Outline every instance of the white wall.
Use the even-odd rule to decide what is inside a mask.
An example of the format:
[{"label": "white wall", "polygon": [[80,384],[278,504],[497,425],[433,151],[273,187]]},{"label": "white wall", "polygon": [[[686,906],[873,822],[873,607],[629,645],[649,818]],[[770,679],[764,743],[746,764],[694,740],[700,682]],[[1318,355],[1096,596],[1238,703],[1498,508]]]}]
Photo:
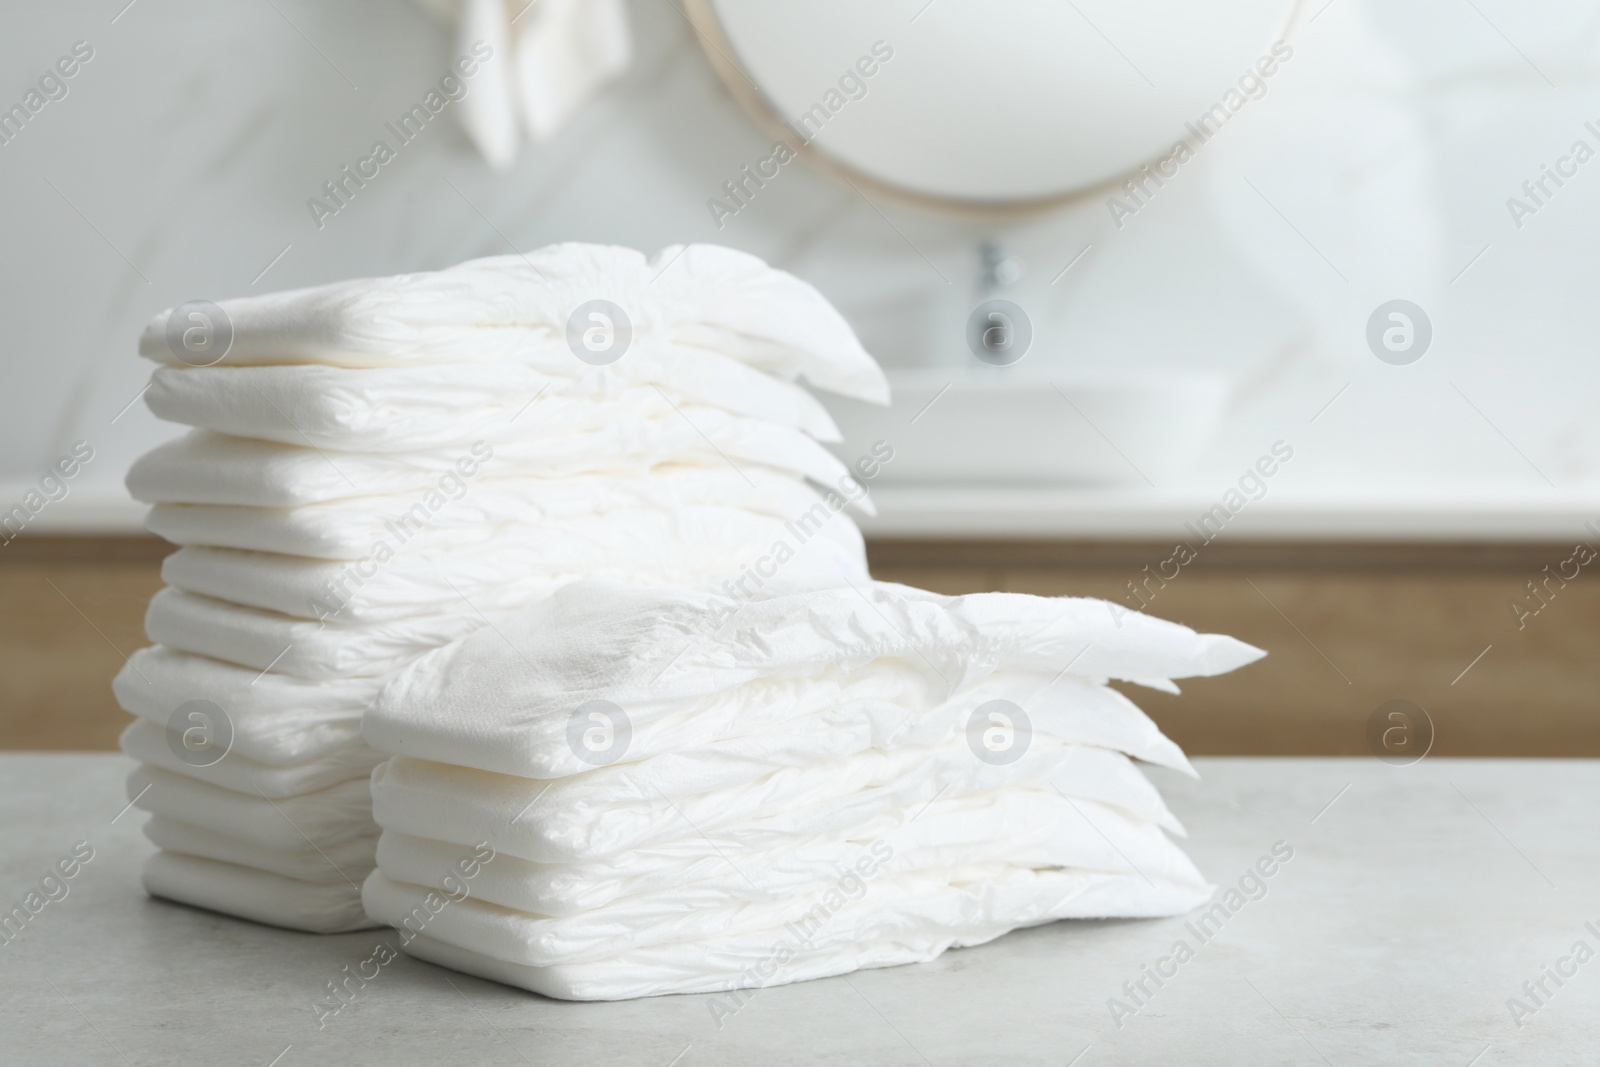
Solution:
[{"label": "white wall", "polygon": [[[975,227],[869,205],[855,194],[795,165],[719,232],[704,203],[739,166],[765,155],[769,145],[716,82],[671,0],[634,0],[635,68],[549,144],[526,149],[511,174],[490,173],[451,121],[434,124],[320,232],[304,204],[339,167],[364,153],[385,122],[419,97],[450,59],[450,34],[404,0],[231,2],[99,0],[12,8],[0,15],[0,105],[8,105],[80,39],[95,55],[13,142],[0,147],[0,443],[6,506],[76,439],[92,442],[97,456],[52,515],[82,521],[124,497],[119,484],[131,458],[175,432],[134,403],[150,369],[133,353],[136,334],[151,315],[178,302],[424,268],[559,240],[616,242],[650,250],[670,243],[711,239],[749,250],[814,281],[850,315],[870,347],[891,364],[946,361],[969,297]],[[1600,115],[1592,18],[1564,4],[1532,15],[1506,0],[1479,0],[1491,26],[1468,5],[1423,0],[1375,19],[1398,64],[1361,89],[1336,45],[1358,38],[1367,4],[1340,0],[1302,32],[1300,66],[1150,207],[1115,230],[1100,206],[1006,231],[1032,271],[1053,274],[1090,241],[1096,249],[1036,310],[1038,365],[1053,373],[1117,365],[1224,367],[1243,383],[1232,417],[1193,477],[1223,476],[1291,425],[1306,443],[1301,491],[1374,486],[1402,493],[1437,483],[1503,484],[1510,494],[1545,491],[1534,465],[1562,489],[1591,493],[1600,473],[1595,237],[1600,219],[1600,161],[1593,162],[1521,230],[1511,224],[1503,201]],[[1384,228],[1435,226],[1377,186],[1358,221],[1328,200],[1399,158],[1437,220],[1436,354],[1398,375],[1365,352],[1353,323],[1386,288]],[[1335,99],[1403,116],[1395,126],[1365,125],[1335,106],[1310,126],[1293,105]],[[1339,285],[1284,222],[1285,215],[1356,279]],[[1239,183],[1253,174],[1283,214],[1269,210]],[[1311,426],[1310,413],[1345,382],[1352,388]],[[1487,246],[1489,251],[1453,285],[1448,278]]]}]

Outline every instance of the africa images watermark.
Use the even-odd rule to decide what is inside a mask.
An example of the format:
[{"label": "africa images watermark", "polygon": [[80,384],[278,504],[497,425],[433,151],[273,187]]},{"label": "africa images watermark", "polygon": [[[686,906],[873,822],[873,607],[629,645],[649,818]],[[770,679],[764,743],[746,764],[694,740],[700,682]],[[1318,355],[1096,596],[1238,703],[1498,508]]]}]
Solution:
[{"label": "africa images watermark", "polygon": [[49,905],[66,899],[70,892],[70,882],[96,855],[94,848],[87,841],[79,841],[40,878],[35,889],[30,890],[19,904],[0,914],[0,944],[7,945],[20,936],[30,923]]},{"label": "africa images watermark", "polygon": [[[800,144],[810,144],[828,123],[850,103],[864,99],[869,93],[868,80],[894,57],[894,48],[880,39],[837,79],[837,88],[830,88],[818,102],[805,111],[795,121],[784,123]],[[707,208],[720,231],[726,224],[726,220],[736,215],[751,203],[762,188],[779,175],[782,167],[796,158],[796,152],[788,143],[776,142],[767,156],[753,166],[746,164],[721,187],[726,200],[715,197],[706,199]]]},{"label": "africa images watermark", "polygon": [[1194,945],[1181,938],[1174,942],[1169,953],[1142,967],[1138,976],[1123,983],[1122,992],[1125,998],[1111,997],[1106,1002],[1113,1024],[1121,1030],[1126,1019],[1143,1011],[1166,983],[1177,976],[1182,966],[1194,958],[1197,950],[1216,938],[1226,923],[1251,903],[1265,899],[1269,891],[1269,882],[1294,856],[1294,848],[1282,839],[1271,846],[1270,855],[1263,855],[1238,878],[1236,885],[1225,890],[1221,897],[1195,919],[1185,922],[1184,929],[1194,938]]},{"label": "africa images watermark", "polygon": [[1176,177],[1181,166],[1193,158],[1200,147],[1206,143],[1252,100],[1264,97],[1268,91],[1267,80],[1295,54],[1292,47],[1280,40],[1237,79],[1238,88],[1229,88],[1222,97],[1194,121],[1184,124],[1191,137],[1178,140],[1167,155],[1153,164],[1147,164],[1122,184],[1121,195],[1114,194],[1107,198],[1106,205],[1118,229],[1147,205],[1167,181]]},{"label": "africa images watermark", "polygon": [[[837,490],[827,489],[820,500],[805,511],[784,523],[785,536],[773,542],[767,553],[742,567],[739,574],[724,581],[720,587],[729,600],[740,604],[755,599],[766,582],[775,578],[781,568],[798,554],[799,550],[850,503],[864,499],[867,495],[866,482],[877,476],[884,465],[892,461],[895,453],[891,443],[881,439],[873,443],[869,453],[858,458],[850,471],[838,479]],[[718,601],[710,617],[712,626],[719,626],[738,611],[738,607]]]},{"label": "africa images watermark", "polygon": [[23,532],[29,522],[49,504],[65,499],[70,491],[70,482],[95,456],[94,448],[85,441],[76,441],[68,454],[59,458],[40,478],[38,488],[31,488],[24,493],[22,500],[0,515],[0,546],[8,544]]},{"label": "africa images watermark", "polygon": [[384,529],[396,542],[392,546],[386,538],[377,539],[366,556],[346,564],[337,578],[325,580],[321,595],[308,598],[306,607],[312,616],[324,622],[344,609],[352,592],[359,589],[378,574],[381,569],[414,536],[419,533],[451,503],[460,500],[468,491],[468,482],[493,455],[493,447],[480,439],[471,446],[470,453],[460,456],[422,496],[420,500],[398,516],[384,519]]},{"label": "africa images watermark", "polygon": [[[1538,977],[1523,982],[1521,989],[1522,997],[1514,996],[1507,998],[1506,1005],[1512,1021],[1518,1029],[1550,1003],[1567,981],[1577,976],[1579,968],[1595,957],[1597,950],[1585,939],[1581,938],[1574,942],[1568,953],[1542,966]],[[1600,940],[1600,929],[1591,921],[1584,924],[1586,931]]]},{"label": "africa images watermark", "polygon": [[828,923],[849,903],[865,896],[869,884],[894,856],[894,848],[880,838],[873,841],[855,863],[841,872],[834,884],[822,893],[800,917],[783,925],[783,935],[774,940],[767,953],[744,970],[740,976],[740,987],[723,994],[710,997],[706,1003],[713,1020],[719,1030],[764,988],[778,978],[784,967],[811,947]]},{"label": "africa images watermark", "polygon": [[[801,514],[784,522],[784,536],[779,537],[760,558],[741,567],[738,574],[721,582],[723,596],[712,600],[709,611],[699,617],[693,629],[701,635],[717,633],[749,603],[756,600],[767,583],[775,579],[785,565],[851,502],[867,497],[865,482],[874,478],[895,455],[888,441],[878,440],[837,483],[839,491],[825,490],[823,498]],[[570,751],[581,761],[591,766],[607,766],[621,759],[627,753],[632,737],[631,720],[626,711],[610,700],[594,699],[581,704],[570,714],[566,736]],[[656,679],[677,661],[687,644],[656,673]]]},{"label": "africa images watermark", "polygon": [[93,47],[85,40],[79,40],[72,45],[69,53],[58,58],[53,65],[37,78],[35,85],[28,89],[20,102],[0,111],[0,146],[8,146],[49,103],[65,99],[70,90],[68,83],[95,55]]},{"label": "africa images watermark", "polygon": [[393,148],[384,138],[374,141],[370,154],[357,160],[354,166],[344,165],[334,177],[322,185],[326,199],[309,197],[306,205],[318,229],[324,229],[328,217],[336,215],[351,203],[368,182],[377,178],[383,166],[397,158],[398,151],[420,135],[430,122],[451,103],[468,96],[470,79],[478,72],[480,63],[488,61],[495,54],[492,47],[480,39],[440,77],[436,88],[430,88],[420,103],[414,104],[396,120],[383,125],[397,141]]},{"label": "africa images watermark", "polygon": [[[1567,153],[1557,158],[1553,167],[1549,164],[1542,164],[1538,175],[1523,182],[1520,190],[1524,198],[1514,196],[1506,198],[1506,206],[1512,222],[1518,230],[1524,227],[1526,219],[1537,214],[1567,182],[1577,177],[1580,168],[1596,156],[1596,148],[1582,137],[1573,142]],[[1584,129],[1600,145],[1600,126],[1592,120],[1584,122]]]},{"label": "africa images watermark", "polygon": [[[1125,599],[1136,598],[1135,610],[1144,610],[1167,584],[1178,577],[1184,567],[1198,558],[1200,548],[1210,544],[1223,530],[1230,521],[1250,504],[1262,500],[1269,491],[1269,481],[1294,455],[1294,448],[1284,440],[1279,440],[1238,478],[1237,487],[1229,487],[1220,501],[1202,513],[1196,521],[1185,523],[1184,529],[1192,539],[1178,542],[1170,556],[1154,565],[1145,565],[1140,576],[1127,581]],[[1121,606],[1113,603],[1111,608],[1120,625]]]},{"label": "africa images watermark", "polygon": [[[1540,614],[1570,582],[1579,577],[1583,568],[1600,557],[1593,545],[1585,542],[1576,543],[1571,555],[1556,564],[1543,566],[1539,579],[1529,579],[1526,583],[1527,593],[1509,600],[1508,605],[1519,631],[1525,629],[1530,619]],[[1586,529],[1600,540],[1600,531],[1593,522],[1585,523]]]},{"label": "africa images watermark", "polygon": [[[452,903],[458,903],[470,897],[469,881],[479,874],[483,866],[496,858],[497,852],[485,842],[476,845],[473,853],[459,860],[445,871],[436,890],[431,889],[423,900],[395,926],[403,946],[421,934],[430,921]],[[371,952],[353,968],[348,964],[341,968],[340,976],[324,983],[327,994],[311,1004],[320,1029],[352,1003],[367,984],[380,976],[383,967],[398,957],[398,952],[386,940],[374,946]]]}]

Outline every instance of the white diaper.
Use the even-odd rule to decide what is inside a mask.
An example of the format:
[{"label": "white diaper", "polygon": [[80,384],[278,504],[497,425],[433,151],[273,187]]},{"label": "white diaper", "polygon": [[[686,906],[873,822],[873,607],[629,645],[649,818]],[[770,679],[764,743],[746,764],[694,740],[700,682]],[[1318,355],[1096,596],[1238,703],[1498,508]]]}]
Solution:
[{"label": "white diaper", "polygon": [[538,367],[526,362],[353,368],[310,365],[264,366],[161,367],[153,373],[146,403],[158,418],[238,436],[339,450],[382,452],[461,448],[478,439],[555,438],[600,430],[617,421],[670,415],[673,407],[711,407],[800,430],[821,441],[838,441],[838,431],[827,411],[809,392],[716,352],[657,344],[610,367],[587,367],[563,347],[554,353],[542,349]]},{"label": "white diaper", "polygon": [[371,555],[380,540],[396,548],[459,546],[492,542],[497,538],[620,511],[651,509],[670,511],[687,507],[726,506],[793,521],[825,502],[816,491],[792,477],[752,463],[735,470],[721,461],[711,467],[661,466],[645,477],[619,478],[591,475],[568,479],[487,480],[476,482],[442,507],[432,510],[413,493],[347,498],[296,507],[263,507],[205,504],[156,504],[147,515],[146,528],[172,543],[253,550],[335,560],[358,560]]},{"label": "white diaper", "polygon": [[314,681],[373,679],[390,674],[424,651],[449,642],[495,620],[493,615],[482,617],[466,612],[412,617],[391,622],[354,625],[315,621],[238,605],[168,587],[155,594],[147,611],[145,625],[148,637],[171,648],[252,668],[259,674],[271,672]]},{"label": "white diaper", "polygon": [[322,758],[360,741],[360,717],[375,697],[383,679],[344,676],[311,681],[289,675],[252,669],[158,645],[135,651],[113,681],[113,691],[122,709],[163,730],[176,726],[181,730],[195,723],[182,706],[201,698],[204,703],[193,710],[204,716],[218,708],[226,717],[231,739],[230,754],[269,766],[291,766]]},{"label": "white diaper", "polygon": [[360,892],[345,882],[325,883],[300,881],[262,870],[199,857],[161,851],[150,857],[143,871],[143,886],[150,895],[276,926],[317,933],[338,933],[372,928],[382,923],[365,915]]},{"label": "white diaper", "polygon": [[[734,855],[778,848],[796,840],[824,834],[860,835],[904,820],[938,798],[957,799],[1003,789],[1057,792],[1085,803],[1097,793],[1131,806],[1105,808],[1121,814],[1105,832],[1114,839],[1133,817],[1148,822],[1153,841],[1178,856],[1154,826],[1172,819],[1141,775],[1129,765],[1119,774],[1102,764],[1091,779],[1070,746],[1040,744],[1015,764],[996,768],[959,749],[873,751],[854,758],[777,771],[738,785],[690,793],[660,788],[648,774],[627,769],[593,782],[589,776],[541,782],[401,757],[379,766],[372,779],[374,820],[382,827],[411,835],[453,841],[486,841],[501,851],[538,863],[582,863],[677,842],[683,850]],[[1118,844],[1141,851],[1140,843],[1131,839]],[[1173,862],[1151,855],[1150,864]]]},{"label": "white diaper", "polygon": [[[837,873],[795,894],[717,907],[691,907],[691,894],[680,895],[670,890],[656,896],[619,901],[607,907],[568,916],[546,917],[514,903],[507,908],[474,895],[485,917],[504,911],[521,914],[508,922],[520,962],[537,967],[607,958],[643,949],[684,948],[683,962],[690,964],[694,945],[707,940],[775,930],[800,921],[842,879]],[[884,910],[898,907],[925,894],[1030,868],[1015,863],[963,860],[954,865],[919,869],[877,869],[871,879],[843,877],[842,897],[864,896]],[[1145,870],[1153,884],[1197,892],[1207,888],[1191,867],[1175,880],[1157,871]],[[369,884],[382,891],[403,886],[384,868]],[[1093,862],[1044,865],[1044,869],[1108,870]],[[1091,861],[1110,851],[1103,842],[1083,854]],[[448,937],[450,932],[442,925],[433,936]],[[1123,862],[1121,873],[1140,877]],[[492,870],[498,856],[483,868]],[[449,888],[422,882],[427,888]],[[480,947],[464,941],[465,947]]]},{"label": "white diaper", "polygon": [[[541,944],[540,918],[467,898],[441,908],[418,935],[402,938],[405,951],[420,958],[560,999],[611,1000],[669,993],[708,993],[785,984],[869,968],[930,961],[949,948],[982,944],[1014,929],[1068,918],[1141,917],[1178,914],[1203,902],[1210,889],[1091,871],[1036,870],[996,865],[949,876],[929,875],[873,881],[860,899],[844,898],[836,911],[826,897],[814,902],[802,922],[709,933],[700,940],[645,947],[606,956],[561,960]],[[434,890],[391,882],[380,869],[368,876],[362,897],[372,918],[400,927]]]},{"label": "white diaper", "polygon": [[[810,285],[746,253],[711,245],[671,246],[649,261],[638,251],[613,246],[556,244],[529,253],[473,260],[445,270],[343,282],[312,288],[222,301],[231,343],[223,358],[229,366],[307,364],[360,367],[462,362],[515,363],[540,348],[559,353],[574,315],[591,301],[606,300],[621,308],[636,343],[659,341],[722,352],[781,380],[803,377],[818,388],[880,403],[887,402],[887,380],[836,309]],[[197,361],[181,359],[169,341],[169,329],[184,329],[164,312],[150,322],[139,341],[142,356],[174,366]],[[581,362],[569,351],[563,354],[568,366]],[[578,316],[579,331],[591,320]]]},{"label": "white diaper", "polygon": [[218,751],[209,749],[194,753],[185,749],[182,739],[183,725],[170,729],[140,718],[125,729],[118,744],[127,755],[143,763],[240,793],[280,799],[323,789],[354,779],[366,780],[375,766],[385,758],[358,739],[296,764],[261,764],[229,749]]},{"label": "white diaper", "polygon": [[298,881],[348,886],[348,879],[359,883],[375,865],[376,837],[358,837],[343,842],[316,847],[303,843],[299,850],[269,848],[220,832],[164,816],[150,816],[143,829],[146,837],[159,848],[169,852],[254,868]]},{"label": "white diaper", "polygon": [[269,849],[294,852],[308,847],[325,849],[359,837],[372,837],[378,830],[370,815],[370,791],[366,779],[356,779],[320,791],[278,799],[243,794],[147,765],[139,765],[127,779],[127,796],[140,810],[208,829]]},{"label": "white diaper", "polygon": [[[1072,700],[1088,694],[1082,686],[1055,689],[1074,678],[1097,684],[1111,677],[1172,690],[1170,678],[1218,674],[1260,658],[1260,651],[1226,636],[1197,634],[1185,627],[1096,600],[995,593],[948,597],[883,582],[862,582],[748,602],[684,589],[642,589],[583,581],[501,621],[497,628],[417,660],[389,684],[363,724],[368,743],[385,752],[427,753],[429,759],[533,778],[554,778],[590,770],[568,742],[572,715],[587,700],[606,700],[623,709],[641,746],[676,716],[688,716],[694,725],[663,735],[658,751],[691,735],[710,736],[749,713],[760,723],[777,679],[803,679],[809,684],[868,666],[901,694],[912,693],[905,671],[922,680],[924,712],[1001,673],[1040,676],[1041,716],[1072,716]],[[1152,732],[1127,701],[1108,692],[1088,698],[1095,713],[1124,719],[1130,731]],[[940,737],[966,724],[945,719]],[[868,676],[856,683],[866,695],[874,682]],[[1023,686],[1010,697],[1023,704]],[[524,655],[539,664],[529,671]]]},{"label": "white diaper", "polygon": [[765,465],[862,499],[866,491],[833,454],[799,431],[729,415],[717,409],[697,408],[664,418],[617,423],[602,431],[545,440],[479,441],[455,454],[445,451],[390,453],[340,452],[232,437],[199,429],[142,455],[130,468],[126,485],[135,499],[151,503],[229,504],[270,507],[289,507],[355,497],[411,494],[437,512],[453,498],[467,495],[474,479],[553,479],[599,474],[625,478],[643,477],[664,463],[704,467],[722,463],[737,473],[743,464]]},{"label": "white diaper", "polygon": [[511,528],[478,544],[418,546],[391,536],[364,561],[325,561],[289,555],[190,546],[166,558],[161,574],[170,585],[190,592],[303,618],[333,618],[348,624],[391,621],[440,612],[494,614],[543,599],[563,585],[582,577],[602,576],[629,584],[701,586],[720,582],[741,565],[750,565],[781,541],[800,550],[772,578],[791,588],[839,581],[841,575],[865,581],[865,549],[858,530],[848,518],[827,512],[811,538],[796,523],[735,508],[685,507],[674,511],[646,509],[613,512],[530,529]]},{"label": "white diaper", "polygon": [[[1154,855],[1155,865],[1197,885],[1202,881],[1179,850],[1156,835],[1133,829],[1108,806],[1070,800],[1062,793],[1036,790],[1001,790],[955,798],[943,797],[852,831],[802,838],[768,850],[726,853],[706,848],[701,838],[687,838],[599,859],[568,863],[537,863],[500,850],[478,877],[471,894],[478,900],[543,916],[577,915],[624,901],[683,910],[730,907],[745,902],[771,902],[823,890],[861,863],[887,871],[910,872],[968,864],[1010,862],[1031,867],[1080,866],[1129,871],[1133,865],[1110,847],[1100,827],[1112,828],[1141,851]],[[431,885],[468,843],[413,836],[386,825],[379,841],[377,860],[391,880]]]}]

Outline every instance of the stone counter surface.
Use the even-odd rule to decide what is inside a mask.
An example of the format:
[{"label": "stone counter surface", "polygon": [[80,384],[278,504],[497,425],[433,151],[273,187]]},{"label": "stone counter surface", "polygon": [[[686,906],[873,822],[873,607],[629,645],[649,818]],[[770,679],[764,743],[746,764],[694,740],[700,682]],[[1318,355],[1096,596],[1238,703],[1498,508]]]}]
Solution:
[{"label": "stone counter surface", "polygon": [[1151,772],[1191,834],[1185,847],[1218,888],[1223,909],[1168,920],[1054,923],[915,965],[761,990],[719,1024],[708,996],[678,996],[619,1003],[558,1003],[401,956],[320,1029],[314,1006],[328,982],[396,936],[382,929],[326,938],[287,932],[146,898],[137,876],[150,847],[122,793],[129,762],[118,754],[0,754],[0,910],[10,911],[63,859],[76,872],[0,951],[0,1060],[7,1064],[388,1064],[575,1064],[698,1067],[716,1064],[1021,1065],[1438,1063],[1462,1065],[1596,1063],[1600,1007],[1600,762],[1428,760],[1403,768],[1368,759],[1200,759],[1201,781]]}]

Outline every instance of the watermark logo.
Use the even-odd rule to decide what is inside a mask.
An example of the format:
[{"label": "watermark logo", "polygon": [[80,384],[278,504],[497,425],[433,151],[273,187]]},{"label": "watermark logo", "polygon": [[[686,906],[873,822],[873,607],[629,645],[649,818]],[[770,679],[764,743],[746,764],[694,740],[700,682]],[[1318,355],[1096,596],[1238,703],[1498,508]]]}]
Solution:
[{"label": "watermark logo", "polygon": [[494,455],[492,446],[481,440],[474,443],[468,453],[457,458],[419,500],[403,512],[384,519],[384,530],[388,536],[376,539],[369,554],[342,567],[337,578],[324,580],[320,593],[307,599],[306,608],[309,615],[324,623],[344,610],[351,598],[379,573],[411,540],[430,526],[450,504],[463,498],[469,490],[469,482]]},{"label": "watermark logo", "polygon": [[0,545],[8,544],[22,533],[32,519],[51,503],[65,499],[70,491],[70,481],[96,456],[93,448],[87,441],[79,440],[73,446],[70,452],[62,457],[40,477],[37,488],[28,488],[20,502],[0,514]]},{"label": "watermark logo", "polygon": [[[882,39],[871,45],[870,54],[863,54],[837,80],[837,88],[829,88],[822,98],[805,111],[794,121],[784,123],[798,144],[809,145],[839,112],[852,102],[864,99],[870,91],[868,81],[894,56],[894,49]],[[782,142],[775,142],[767,156],[757,162],[753,168],[746,163],[720,188],[724,197],[711,197],[705,201],[709,212],[719,231],[733,217],[750,205],[763,188],[780,175],[782,167],[798,157],[794,148]]]},{"label": "watermark logo", "polygon": [[813,900],[812,906],[796,919],[784,925],[782,934],[772,943],[767,954],[756,959],[739,976],[725,993],[707,998],[706,1005],[719,1031],[766,986],[791,980],[782,973],[789,963],[812,949],[833,918],[850,903],[861,899],[868,893],[869,885],[895,856],[894,848],[880,838],[874,840],[853,864],[842,868],[835,882]]},{"label": "watermark logo", "polygon": [[605,366],[619,361],[630,347],[633,335],[630,318],[620,306],[608,300],[598,299],[585,302],[572,312],[566,323],[566,336],[568,347],[579,360],[594,366]]},{"label": "watermark logo", "polygon": [[570,749],[579,760],[596,767],[607,766],[618,761],[626,754],[631,742],[631,721],[625,711],[614,703],[601,699],[586,701],[572,712],[567,727],[567,740]]},{"label": "watermark logo", "polygon": [[[1578,542],[1571,555],[1554,566],[1547,564],[1542,568],[1538,581],[1531,579],[1526,581],[1527,595],[1507,601],[1519,631],[1526,628],[1528,620],[1539,615],[1571,581],[1580,576],[1583,568],[1596,560],[1598,554],[1590,544]],[[1594,531],[1594,523],[1585,523],[1587,529]]]},{"label": "watermark logo", "polygon": [[[1293,446],[1280,439],[1250,467],[1243,471],[1235,487],[1230,487],[1217,502],[1195,521],[1184,523],[1185,540],[1175,544],[1172,554],[1153,567],[1147,563],[1140,574],[1126,581],[1124,599],[1134,604],[1137,610],[1144,610],[1168,584],[1179,576],[1184,568],[1197,559],[1200,551],[1222,533],[1226,525],[1247,506],[1264,498],[1269,491],[1269,480],[1295,456]],[[1119,629],[1121,624],[1120,606],[1112,604],[1112,616]]]},{"label": "watermark logo", "polygon": [[[393,925],[403,945],[407,945],[426,928],[429,922],[451,904],[461,902],[471,896],[469,882],[498,854],[486,841],[475,846],[472,854],[463,857],[445,871],[436,887],[432,888],[413,909]],[[366,986],[381,975],[383,967],[398,958],[398,952],[386,941],[375,945],[370,954],[353,966],[346,964],[335,978],[326,981],[323,994],[311,1006],[320,1030],[326,1028],[329,1021],[353,1003]]]},{"label": "watermark logo", "polygon": [[7,945],[20,936],[32,921],[49,905],[63,901],[70,893],[70,882],[96,855],[94,848],[86,841],[79,841],[73,845],[69,853],[61,857],[24,896],[21,902],[5,910],[0,910],[0,945]]},{"label": "watermark logo", "polygon": [[[1511,1020],[1517,1029],[1523,1028],[1526,1023],[1549,1003],[1566,983],[1577,976],[1581,967],[1595,957],[1596,951],[1585,938],[1576,940],[1567,954],[1541,966],[1538,976],[1523,983],[1521,989],[1522,997],[1508,997],[1506,1003]],[[1600,929],[1592,922],[1585,922],[1585,930],[1600,940]]]},{"label": "watermark logo", "polygon": [[1122,983],[1122,997],[1108,997],[1107,1007],[1112,1021],[1118,1030],[1123,1028],[1127,1019],[1141,1013],[1167,983],[1177,977],[1182,967],[1196,956],[1198,950],[1216,939],[1230,919],[1249,905],[1265,899],[1270,891],[1269,881],[1295,857],[1294,847],[1280,839],[1271,846],[1270,853],[1263,855],[1240,875],[1235,885],[1227,887],[1205,910],[1183,925],[1187,936],[1176,940],[1168,954],[1142,966],[1139,975]]},{"label": "watermark logo", "polygon": [[1434,741],[1434,726],[1427,712],[1417,704],[1404,700],[1391,700],[1377,707],[1368,718],[1366,729],[1367,744],[1373,755],[1386,763],[1396,766],[1408,766],[1418,762],[1428,754]]},{"label": "watermark logo", "polygon": [[966,731],[967,746],[980,761],[996,766],[1010,765],[1021,759],[1030,748],[1033,733],[1030,719],[1022,707],[1008,700],[996,699],[980,705],[969,716]]},{"label": "watermark logo", "polygon": [[757,161],[753,170],[750,164],[744,164],[732,178],[724,182],[722,188],[727,200],[716,197],[708,198],[707,207],[719,230],[725,227],[728,219],[735,216],[752,202],[758,193],[779,176],[782,167],[797,157],[793,149],[783,142],[776,142],[767,156]]},{"label": "watermark logo", "polygon": [[1033,335],[1030,319],[1021,307],[1010,301],[999,299],[993,299],[980,304],[972,313],[967,322],[966,335],[969,348],[979,360],[994,366],[1008,366],[1021,360],[1030,347]]},{"label": "watermark logo", "polygon": [[395,140],[392,146],[386,138],[375,140],[368,155],[358,158],[353,167],[348,163],[322,185],[322,196],[307,198],[306,206],[319,231],[325,228],[327,219],[340,213],[397,157],[400,150],[419,137],[432,121],[452,103],[460,101],[468,95],[472,78],[494,54],[493,48],[479,39],[439,77],[436,87],[430,87],[420,102],[414,102],[394,121],[384,123],[384,128]]},{"label": "watermark logo", "polygon": [[1409,365],[1421,359],[1430,347],[1433,333],[1430,318],[1420,306],[1408,300],[1397,299],[1386,302],[1375,309],[1369,318],[1366,329],[1366,337],[1369,348],[1378,359],[1392,365]]},{"label": "watermark logo", "polygon": [[231,719],[221,707],[209,700],[195,699],[179,705],[170,715],[166,727],[167,745],[176,758],[190,767],[203,768],[217,764],[229,753],[234,739],[234,731]]},{"label": "watermark logo", "polygon": [[48,104],[65,99],[71,90],[68,83],[95,55],[93,47],[84,39],[72,44],[70,53],[62,56],[38,78],[35,85],[29,87],[20,101],[9,106],[0,104],[0,146],[8,145]]},{"label": "watermark logo", "polygon": [[876,477],[894,457],[894,448],[888,441],[880,439],[874,442],[869,452],[858,457],[847,473],[836,482],[837,489],[824,489],[821,500],[784,523],[784,535],[772,543],[768,552],[742,567],[738,576],[722,581],[722,590],[728,599],[715,602],[705,624],[712,630],[719,629],[747,603],[757,598],[760,592],[801,549],[850,503],[865,499],[868,495],[866,483]]},{"label": "watermark logo", "polygon": [[234,337],[234,329],[229,316],[219,305],[206,299],[184,302],[169,313],[165,327],[165,339],[170,352],[181,361],[193,367],[208,367],[220,362],[231,348]]},{"label": "watermark logo", "polygon": [[1268,92],[1268,81],[1294,54],[1293,48],[1281,40],[1274,43],[1269,54],[1264,54],[1236,80],[1237,88],[1230,87],[1223,96],[1194,121],[1184,124],[1189,136],[1174,143],[1168,155],[1151,164],[1146,164],[1123,183],[1120,193],[1109,196],[1105,202],[1112,220],[1120,230],[1128,219],[1146,207],[1165,184],[1178,176],[1181,167],[1194,158],[1199,148],[1207,143],[1251,101],[1264,97]]},{"label": "watermark logo", "polygon": [[[1539,175],[1522,182],[1521,191],[1526,199],[1514,196],[1506,199],[1506,207],[1516,230],[1524,227],[1526,218],[1536,215],[1571,180],[1578,176],[1580,168],[1596,156],[1596,150],[1587,140],[1580,138],[1573,142],[1567,154],[1557,158],[1554,165],[1541,163]],[[1584,122],[1584,130],[1600,144],[1600,127],[1593,120]]]}]

